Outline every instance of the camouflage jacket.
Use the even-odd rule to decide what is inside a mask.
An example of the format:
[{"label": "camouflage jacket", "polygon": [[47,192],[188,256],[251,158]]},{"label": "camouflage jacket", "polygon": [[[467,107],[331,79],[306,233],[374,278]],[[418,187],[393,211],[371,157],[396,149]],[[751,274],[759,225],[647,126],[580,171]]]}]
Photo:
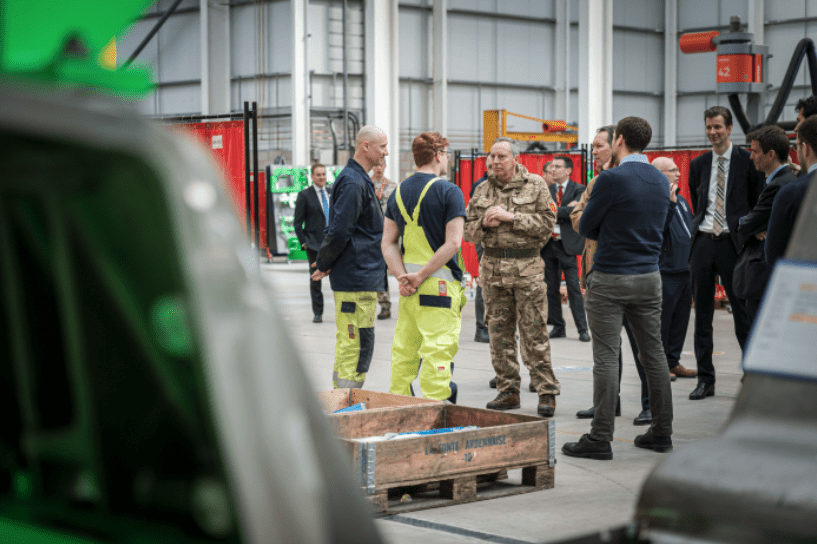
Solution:
[{"label": "camouflage jacket", "polygon": [[[581,277],[580,281],[582,289],[586,289],[586,274],[592,270],[593,260],[597,245],[597,241],[585,238],[585,246],[582,255]],[[578,226],[585,207],[592,191],[595,182],[598,176],[596,176],[588,183],[587,188],[582,195],[578,203],[574,208],[570,215],[574,230],[578,231]]]},{"label": "camouflage jacket", "polygon": [[[524,166],[518,164],[515,176],[504,186],[494,175],[490,176],[487,182],[480,184],[468,204],[464,235],[465,241],[482,244],[484,248],[521,248],[538,249],[545,245],[553,230],[556,218],[556,207],[546,183],[540,176],[529,173]],[[513,277],[518,276],[538,276],[544,274],[544,264],[538,253],[534,257],[506,259],[484,255],[480,265],[480,276],[486,279],[493,276]],[[502,222],[498,227],[483,227],[482,222],[487,210],[495,205],[515,214],[514,223]]]},{"label": "camouflage jacket", "polygon": [[382,181],[373,180],[373,185],[374,183],[376,193],[378,196],[382,211],[385,215],[388,199],[395,190],[398,184],[390,180],[384,176]]}]

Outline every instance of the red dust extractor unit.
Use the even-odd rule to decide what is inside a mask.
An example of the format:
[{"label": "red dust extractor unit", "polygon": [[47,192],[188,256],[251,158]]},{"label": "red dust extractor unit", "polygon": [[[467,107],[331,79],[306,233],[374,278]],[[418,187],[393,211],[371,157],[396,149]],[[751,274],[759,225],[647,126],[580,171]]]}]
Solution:
[{"label": "red dust extractor unit", "polygon": [[753,33],[740,32],[741,18],[733,15],[730,20],[730,33],[721,34],[717,31],[683,34],[679,43],[682,53],[717,52],[717,67],[716,86],[717,92],[732,95],[739,93],[748,93],[746,115],[753,126],[760,122],[760,111],[762,94],[765,90],[764,58],[768,56],[768,46],[753,44]]}]

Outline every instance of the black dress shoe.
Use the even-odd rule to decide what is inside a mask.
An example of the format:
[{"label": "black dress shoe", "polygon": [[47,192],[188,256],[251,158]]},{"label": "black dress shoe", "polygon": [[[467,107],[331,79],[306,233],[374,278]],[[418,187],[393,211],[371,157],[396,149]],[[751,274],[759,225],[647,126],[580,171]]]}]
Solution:
[{"label": "black dress shoe", "polygon": [[477,329],[475,335],[474,342],[486,343],[490,343],[490,339],[489,334],[487,330],[483,330]]},{"label": "black dress shoe", "polygon": [[535,393],[538,391],[536,389],[532,382],[529,385],[529,391]]},{"label": "black dress shoe", "polygon": [[[577,412],[576,416],[580,419],[592,419],[594,416],[594,407]],[[620,398],[618,399],[615,416],[621,416],[621,409]]]},{"label": "black dress shoe", "polygon": [[322,323],[322,316],[320,315],[315,315],[313,319],[313,323]]},{"label": "black dress shoe", "polygon": [[577,411],[576,417],[580,419],[592,419],[594,416],[594,407],[591,407],[590,409]]},{"label": "black dress shoe", "polygon": [[689,400],[703,400],[705,397],[714,396],[715,392],[714,384],[700,383],[697,386],[689,396]]},{"label": "black dress shoe", "polygon": [[570,442],[563,445],[562,452],[566,455],[573,457],[579,457],[598,460],[612,460],[613,456],[610,441],[599,441],[591,439],[588,434],[584,434],[578,442]]},{"label": "black dress shoe", "polygon": [[641,411],[641,412],[633,421],[633,425],[639,426],[651,424],[652,420],[651,413],[650,409],[646,409]]},{"label": "black dress shoe", "polygon": [[582,332],[584,333],[580,333],[579,338],[580,341],[583,342],[589,342],[591,341],[591,337],[590,336],[587,332]]},{"label": "black dress shoe", "polygon": [[566,337],[566,332],[564,328],[558,328],[554,327],[550,332],[549,334],[549,338],[562,338]]},{"label": "black dress shoe", "polygon": [[651,449],[656,452],[662,453],[673,450],[672,440],[670,436],[654,436],[651,429],[644,434],[636,436],[634,443],[635,446],[640,448]]},{"label": "black dress shoe", "polygon": [[497,378],[495,377],[489,381],[489,387],[493,389],[496,389],[497,387]]}]

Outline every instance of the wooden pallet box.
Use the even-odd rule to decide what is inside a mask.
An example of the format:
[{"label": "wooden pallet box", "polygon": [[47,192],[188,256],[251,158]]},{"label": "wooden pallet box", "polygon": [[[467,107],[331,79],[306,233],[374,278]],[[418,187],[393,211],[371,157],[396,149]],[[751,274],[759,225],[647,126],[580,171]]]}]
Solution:
[{"label": "wooden pallet box", "polygon": [[357,389],[345,389],[336,389],[316,392],[325,412],[332,414],[337,410],[358,404],[362,402],[366,404],[366,410],[389,408],[422,404],[440,404],[444,402],[424,398]]},{"label": "wooden pallet box", "polygon": [[[436,506],[550,488],[554,486],[555,454],[555,422],[540,417],[458,406],[445,403],[436,403],[384,409],[369,413],[365,411],[337,414],[331,418],[336,431],[351,454],[353,465],[361,486],[380,511],[389,513],[414,510],[431,506],[410,505],[400,509],[389,503],[388,492],[393,489],[439,483],[440,501],[430,505]],[[522,486],[504,486],[504,491],[483,496],[477,494],[477,483],[489,475],[498,475],[500,479],[509,470],[522,468]],[[443,434],[418,436],[385,441],[367,442],[358,439],[396,433],[465,426],[475,426],[480,428]]]}]

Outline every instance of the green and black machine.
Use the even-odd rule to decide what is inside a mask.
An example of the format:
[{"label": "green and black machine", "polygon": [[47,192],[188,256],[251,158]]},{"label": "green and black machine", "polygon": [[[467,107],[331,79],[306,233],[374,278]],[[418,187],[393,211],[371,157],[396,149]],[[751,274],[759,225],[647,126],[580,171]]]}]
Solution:
[{"label": "green and black machine", "polygon": [[218,168],[198,145],[139,119],[123,98],[138,97],[152,89],[150,69],[136,65],[114,71],[99,66],[105,47],[145,10],[149,0],[88,1],[0,0],[0,144],[4,150],[0,182],[0,541],[24,543],[157,543],[376,542],[380,539],[331,428],[320,409],[257,264],[223,190]]}]

